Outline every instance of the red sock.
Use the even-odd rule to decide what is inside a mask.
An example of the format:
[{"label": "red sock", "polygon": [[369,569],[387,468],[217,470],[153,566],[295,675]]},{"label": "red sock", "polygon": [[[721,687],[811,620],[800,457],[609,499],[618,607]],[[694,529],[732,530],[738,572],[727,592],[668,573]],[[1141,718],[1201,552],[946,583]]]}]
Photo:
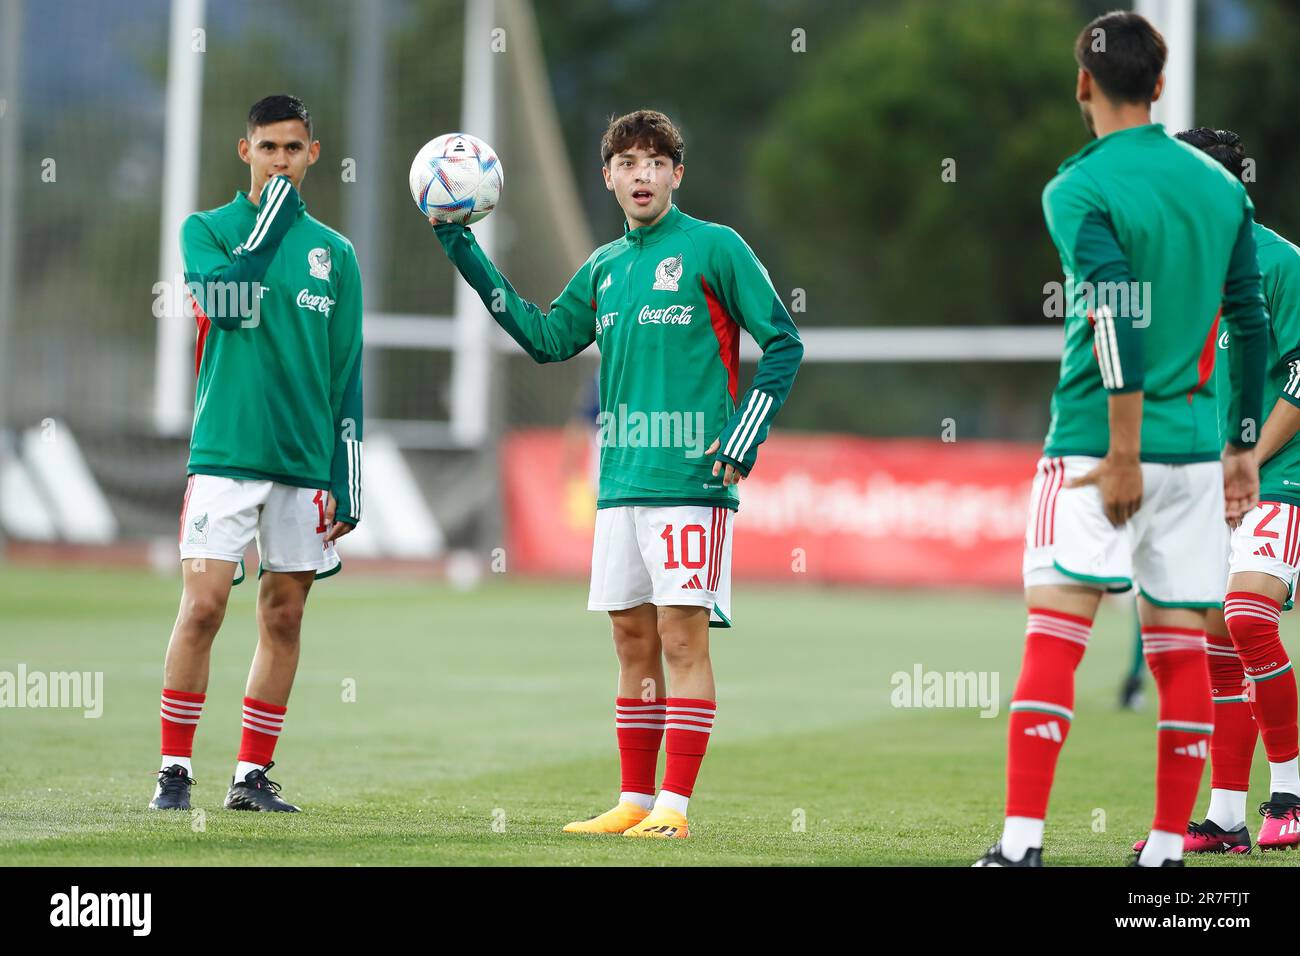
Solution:
[{"label": "red sock", "polygon": [[238,760],[265,766],[271,762],[275,746],[283,727],[287,707],[264,702],[247,696],[243,700],[243,727]]},{"label": "red sock", "polygon": [[637,793],[654,796],[658,755],[664,734],[666,698],[657,698],[649,702],[634,698],[620,698],[616,699],[616,732],[621,764],[621,791],[627,793]]},{"label": "red sock", "polygon": [[1207,651],[1213,708],[1214,728],[1210,743],[1211,788],[1241,792],[1248,791],[1251,764],[1259,731],[1246,692],[1243,666],[1230,637],[1208,634]]},{"label": "red sock", "polygon": [[1073,718],[1074,673],[1085,652],[1092,622],[1084,617],[1038,608],[1029,608],[1026,641],[1020,676],[1010,705],[1006,815],[1045,820],[1056,763]]},{"label": "red sock", "polygon": [[1209,751],[1209,739],[1214,730],[1214,705],[1211,699],[1204,630],[1173,627],[1142,627],[1142,638],[1144,653],[1158,690],[1156,801],[1153,829],[1179,834],[1184,832],[1191,815]]},{"label": "red sock", "polygon": [[1299,752],[1297,726],[1297,685],[1289,657],[1279,637],[1280,606],[1269,598],[1252,592],[1230,592],[1225,599],[1224,616],[1250,685],[1251,706],[1270,762],[1283,762],[1296,758]]},{"label": "red sock", "polygon": [[686,797],[691,796],[714,722],[717,702],[710,700],[671,697],[667,699],[665,723],[666,767],[661,789]]},{"label": "red sock", "polygon": [[171,690],[163,688],[161,700],[161,755],[191,757],[193,740],[205,700],[205,694]]}]

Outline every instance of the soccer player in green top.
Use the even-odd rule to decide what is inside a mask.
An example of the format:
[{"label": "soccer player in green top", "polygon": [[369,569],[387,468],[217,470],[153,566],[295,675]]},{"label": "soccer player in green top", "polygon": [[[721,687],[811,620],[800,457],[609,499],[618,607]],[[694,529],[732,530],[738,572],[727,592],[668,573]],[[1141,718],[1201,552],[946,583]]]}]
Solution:
[{"label": "soccer player in green top", "polygon": [[[1258,474],[1252,449],[1259,425],[1267,333],[1253,229],[1253,209],[1242,185],[1211,159],[1150,122],[1150,104],[1162,91],[1166,47],[1158,31],[1140,15],[1116,11],[1093,20],[1076,39],[1077,99],[1094,141],[1064,163],[1042,193],[1047,226],[1061,257],[1068,305],[1060,380],[1053,395],[1051,425],[1032,491],[1023,572],[1029,616],[1022,670],[1010,704],[1006,816],[1002,836],[976,866],[1041,865],[1043,828],[1056,762],[1073,718],[1074,671],[1082,657],[1102,594],[1138,585],[1143,645],[1158,691],[1156,807],[1152,830],[1135,864],[1146,866],[1181,865],[1184,835],[1204,767],[1213,720],[1206,659],[1205,612],[1224,598],[1222,555],[1229,536],[1224,518],[1238,520],[1256,504]],[[1222,443],[1213,374],[1219,314],[1232,334],[1230,430]]]},{"label": "soccer player in green top", "polygon": [[[1188,824],[1185,851],[1246,853],[1252,847],[1245,812],[1252,758],[1257,738],[1262,737],[1270,769],[1270,796],[1258,809],[1263,818],[1257,838],[1261,850],[1300,847],[1300,770],[1297,725],[1297,682],[1279,635],[1280,611],[1292,601],[1300,560],[1300,416],[1300,248],[1258,222],[1254,231],[1270,328],[1266,412],[1255,453],[1260,465],[1260,501],[1232,534],[1231,555],[1223,554],[1229,583],[1223,611],[1210,610],[1209,663],[1215,716],[1210,751],[1212,773],[1210,802],[1204,822]],[[1177,137],[1218,160],[1237,180],[1242,180],[1247,155],[1239,137],[1231,131],[1197,128],[1179,133]],[[1226,331],[1220,335],[1220,357],[1234,345]],[[1223,383],[1225,362],[1221,362],[1215,376]]]},{"label": "soccer player in green top", "polygon": [[362,305],[360,276],[351,242],[308,214],[298,192],[320,149],[308,111],[297,98],[277,94],[252,106],[237,153],[250,169],[250,188],[223,206],[191,215],[182,225],[181,240],[186,283],[197,324],[195,408],[186,491],[179,529],[184,591],[167,652],[161,708],[162,763],[152,809],[188,809],[192,782],[192,742],[205,700],[211,648],[247,545],[257,539],[261,569],[257,603],[258,642],[244,696],[241,745],[225,806],[231,809],[292,812],[298,809],[278,796],[279,785],[267,779],[297,667],[302,614],[313,580],[339,570],[335,542],[359,522],[362,509]]},{"label": "soccer player in green top", "polygon": [[[687,216],[671,200],[683,177],[683,141],[667,116],[642,109],[611,121],[600,145],[604,180],[626,216],[624,234],[594,251],[546,313],[519,297],[462,224],[435,223],[435,232],[449,258],[486,304],[494,319],[538,362],[566,361],[595,342],[600,350],[600,472],[589,609],[609,612],[619,667],[615,724],[623,774],[619,804],[594,819],[565,826],[567,832],[618,833],[634,837],[687,838],[687,808],[714,721],[715,691],[708,647],[709,626],[730,627],[732,515],[738,505],[737,483],[750,473],[773,419],[785,401],[804,351],[796,330],[761,263],[733,229]],[[764,350],[750,389],[739,392],[739,330],[746,330]],[[661,742],[666,746],[666,770],[657,800],[653,781]],[[665,696],[664,660],[673,696]]]}]

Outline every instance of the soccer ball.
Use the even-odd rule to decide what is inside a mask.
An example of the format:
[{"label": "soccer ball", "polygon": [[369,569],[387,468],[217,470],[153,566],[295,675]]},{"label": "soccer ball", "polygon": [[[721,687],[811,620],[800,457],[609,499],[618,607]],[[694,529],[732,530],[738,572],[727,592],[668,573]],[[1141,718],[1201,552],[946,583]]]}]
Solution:
[{"label": "soccer ball", "polygon": [[494,150],[482,140],[466,133],[448,133],[440,136],[425,144],[415,156],[410,169],[409,183],[411,194],[421,212],[427,218],[433,215],[439,222],[454,222],[468,225],[481,219],[495,208],[503,183],[503,170]]}]

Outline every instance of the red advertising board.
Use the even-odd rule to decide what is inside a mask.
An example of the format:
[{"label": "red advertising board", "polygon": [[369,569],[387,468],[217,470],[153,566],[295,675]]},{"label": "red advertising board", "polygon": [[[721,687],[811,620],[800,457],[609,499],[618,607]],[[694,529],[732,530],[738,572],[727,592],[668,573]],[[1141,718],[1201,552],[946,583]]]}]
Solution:
[{"label": "red advertising board", "polygon": [[[792,573],[825,582],[900,585],[1018,587],[1029,492],[1039,448],[1031,445],[963,440],[884,439],[784,433],[764,443],[754,474],[740,485],[741,504],[734,531],[733,570],[737,580],[789,580]],[[504,441],[501,455],[511,569],[525,572],[588,575],[596,494],[581,464],[566,466],[563,434],[556,429],[513,432]]]}]

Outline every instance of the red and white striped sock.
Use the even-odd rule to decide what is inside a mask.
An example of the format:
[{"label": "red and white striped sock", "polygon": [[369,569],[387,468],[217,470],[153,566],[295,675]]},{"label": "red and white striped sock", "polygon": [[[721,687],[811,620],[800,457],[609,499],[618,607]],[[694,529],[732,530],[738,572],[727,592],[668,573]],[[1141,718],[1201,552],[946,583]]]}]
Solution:
[{"label": "red and white striped sock", "polygon": [[163,688],[160,708],[162,769],[174,765],[180,765],[192,774],[191,762],[193,741],[205,700],[205,694],[172,690]]},{"label": "red and white striped sock", "polygon": [[243,700],[242,733],[235,779],[241,782],[248,771],[255,768],[263,768],[271,762],[276,744],[282,731],[287,707],[269,703],[245,696]]},{"label": "red and white striped sock", "polygon": [[1214,729],[1214,722],[1204,630],[1188,628],[1144,626],[1141,633],[1144,653],[1158,690],[1156,805],[1151,834],[1172,835],[1176,840],[1149,840],[1141,855],[1141,866],[1159,865],[1163,859],[1181,859],[1183,834],[1193,809]]},{"label": "red and white striped sock", "polygon": [[621,787],[620,802],[633,803],[648,811],[654,803],[654,788],[658,757],[663,738],[667,698],[657,698],[650,701],[618,697],[616,701],[616,733],[621,765]]},{"label": "red and white striped sock", "polygon": [[716,702],[711,700],[669,697],[667,701],[665,723],[666,768],[660,792],[655,805],[667,807],[685,815],[689,799],[692,794],[712,729],[716,712]]},{"label": "red and white striped sock", "polygon": [[1243,666],[1244,672],[1251,682],[1252,707],[1270,763],[1291,761],[1300,753],[1297,728],[1297,685],[1291,662],[1279,635],[1281,607],[1267,596],[1240,591],[1226,594],[1224,617]]},{"label": "red and white striped sock", "polygon": [[1210,741],[1211,787],[1210,804],[1205,817],[1226,830],[1233,830],[1244,824],[1246,800],[1252,760],[1258,737],[1258,729],[1247,693],[1243,665],[1229,635],[1207,634],[1207,651],[1214,719],[1214,730]]},{"label": "red and white striped sock", "polygon": [[1075,672],[1086,650],[1092,624],[1088,618],[1042,608],[1029,608],[1022,667],[1010,706],[1007,774],[1006,823],[1003,836],[1003,853],[1013,860],[1019,860],[1027,849],[1041,846],[1041,835],[1059,754],[1068,735],[1073,717]]}]

